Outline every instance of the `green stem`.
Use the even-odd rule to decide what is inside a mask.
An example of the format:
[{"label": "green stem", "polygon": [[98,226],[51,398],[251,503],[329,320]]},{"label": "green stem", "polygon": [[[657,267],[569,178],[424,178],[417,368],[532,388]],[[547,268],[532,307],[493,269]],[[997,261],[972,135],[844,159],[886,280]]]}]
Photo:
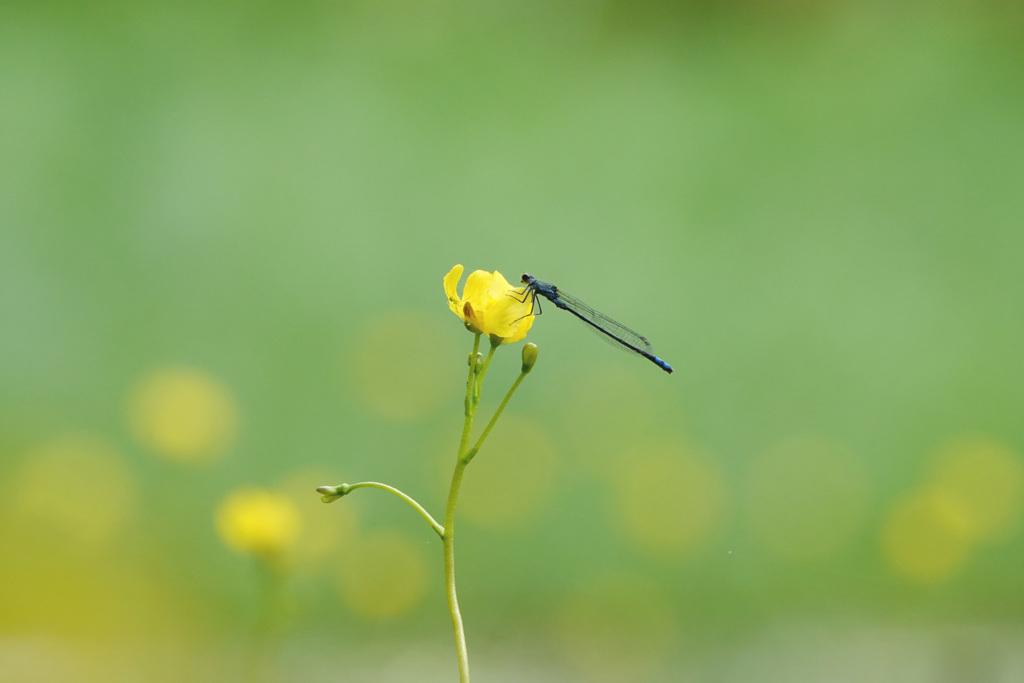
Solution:
[{"label": "green stem", "polygon": [[[469,444],[476,407],[478,375],[483,370],[476,364],[476,358],[479,351],[480,334],[476,334],[474,342],[474,346],[470,360],[470,365],[465,403],[465,417],[456,466],[453,475],[446,507],[443,536],[444,570],[447,599],[453,625],[460,673],[460,683],[469,683],[470,679],[467,647],[462,619],[458,604],[455,581],[454,548],[454,517],[458,495],[466,463],[464,457]],[[490,361],[490,354],[486,362]]]},{"label": "green stem", "polygon": [[347,485],[347,492],[360,488],[375,488],[390,492],[403,500],[413,507],[428,523],[441,538],[444,538],[444,528],[414,499],[398,489],[382,483],[376,482],[360,482],[355,484]]},{"label": "green stem", "polygon": [[466,464],[461,457],[456,465],[452,479],[445,517],[445,533],[443,537],[444,571],[448,603],[453,625],[458,659],[461,683],[470,683],[468,653],[463,624],[456,593],[454,555],[454,517],[457,499]]},{"label": "green stem", "polygon": [[279,567],[278,558],[273,556],[262,556],[255,559],[255,565],[259,585],[258,610],[252,629],[252,636],[248,679],[257,683],[270,680],[269,672],[274,650],[277,646],[277,639],[283,607],[282,600],[285,577]]},{"label": "green stem", "polygon": [[528,373],[522,372],[518,377],[506,395],[488,424],[478,439],[476,443],[461,459],[467,465],[475,456],[504,410],[512,396]]},{"label": "green stem", "polygon": [[473,394],[474,410],[475,413],[475,406],[478,405],[482,389],[482,384],[496,349],[500,344],[496,344],[492,342],[490,348],[479,374],[476,380]]}]

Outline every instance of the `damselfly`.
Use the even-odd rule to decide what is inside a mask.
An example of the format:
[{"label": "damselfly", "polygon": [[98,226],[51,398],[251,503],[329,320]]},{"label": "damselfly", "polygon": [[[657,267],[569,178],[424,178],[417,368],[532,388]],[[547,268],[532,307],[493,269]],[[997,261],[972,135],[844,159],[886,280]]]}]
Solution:
[{"label": "damselfly", "polygon": [[560,309],[568,311],[606,337],[613,345],[638,354],[649,360],[668,373],[672,373],[673,369],[668,363],[654,355],[650,342],[641,335],[587,305],[578,299],[567,294],[553,284],[536,279],[530,273],[523,273],[521,282],[525,285],[522,294],[523,300],[532,299],[534,315],[542,312],[538,296],[542,296]]}]

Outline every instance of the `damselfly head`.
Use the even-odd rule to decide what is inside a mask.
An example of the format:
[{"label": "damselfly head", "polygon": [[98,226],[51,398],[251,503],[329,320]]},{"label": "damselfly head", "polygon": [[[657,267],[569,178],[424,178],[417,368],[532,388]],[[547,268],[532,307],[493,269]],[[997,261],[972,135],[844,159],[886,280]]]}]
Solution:
[{"label": "damselfly head", "polygon": [[527,273],[523,273],[521,278],[521,282],[525,284],[528,284],[535,279],[531,274]]}]

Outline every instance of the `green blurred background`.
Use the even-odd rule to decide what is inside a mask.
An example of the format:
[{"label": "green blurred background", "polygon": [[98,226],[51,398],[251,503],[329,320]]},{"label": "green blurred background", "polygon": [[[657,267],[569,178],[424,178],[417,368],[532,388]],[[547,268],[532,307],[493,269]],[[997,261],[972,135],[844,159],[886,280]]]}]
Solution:
[{"label": "green blurred background", "polygon": [[[437,537],[399,500],[369,489],[325,507],[314,487],[374,478],[408,491],[440,518],[459,434],[469,336],[447,307],[440,280],[453,265],[549,279],[648,336],[676,374],[610,349],[553,307],[530,330],[541,358],[465,479],[459,518],[459,586],[475,677],[480,681],[1007,681],[1024,679],[1024,546],[1019,535],[1024,493],[1024,315],[1024,12],[1012,2],[793,2],[173,3],[108,1],[96,4],[3,2],[0,19],[0,681],[356,680],[445,682],[457,678]],[[275,566],[230,548],[229,500],[254,486],[286,503]],[[488,374],[480,415],[486,420],[519,369],[518,345],[500,350]],[[247,533],[260,535],[280,521],[272,510]]]}]

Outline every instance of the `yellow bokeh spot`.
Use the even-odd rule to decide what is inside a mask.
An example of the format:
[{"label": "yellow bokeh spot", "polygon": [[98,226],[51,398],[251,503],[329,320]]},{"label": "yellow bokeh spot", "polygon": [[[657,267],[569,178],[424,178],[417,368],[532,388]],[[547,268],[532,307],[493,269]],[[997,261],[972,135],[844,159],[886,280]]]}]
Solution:
[{"label": "yellow bokeh spot", "polygon": [[725,509],[726,489],[722,476],[715,466],[675,440],[645,443],[628,452],[611,474],[616,502],[612,509],[621,528],[629,539],[652,551],[666,551],[694,549],[704,544],[723,517]]},{"label": "yellow bokeh spot", "polygon": [[194,462],[206,460],[222,455],[234,442],[237,429],[237,411],[235,402],[228,388],[218,379],[199,369],[181,367],[161,369],[143,377],[129,398],[129,417],[133,428],[141,444],[170,459],[183,462]]},{"label": "yellow bokeh spot", "polygon": [[[383,314],[368,322],[355,348],[351,364],[357,399],[375,413],[394,420],[408,420],[422,417],[433,411],[442,400],[445,391],[454,386],[446,369],[451,367],[452,351],[445,346],[443,329],[437,320],[412,311],[396,311]],[[466,357],[460,352],[456,355],[460,360]]]},{"label": "yellow bokeh spot", "polygon": [[279,556],[287,550],[296,539],[301,529],[301,519],[292,499],[287,495],[255,488],[237,490],[227,495],[219,505],[215,517],[216,529],[223,542],[231,549],[242,554],[265,556]]},{"label": "yellow bokeh spot", "polygon": [[1019,526],[1024,499],[1024,464],[1019,456],[1003,445],[989,440],[964,438],[948,444],[934,461],[931,481],[933,486],[955,501],[962,510],[969,534],[975,541],[1009,536]]},{"label": "yellow bokeh spot", "polygon": [[382,531],[368,534],[352,544],[343,560],[338,585],[341,598],[352,611],[363,617],[382,619],[398,616],[411,610],[422,597],[426,583],[426,561],[422,544],[415,544],[404,536],[394,532]]},{"label": "yellow bokeh spot", "polygon": [[929,488],[920,490],[897,502],[884,520],[881,537],[882,553],[889,565],[899,574],[922,583],[937,583],[952,577],[966,563],[971,547],[969,514],[959,501],[941,490]]},{"label": "yellow bokeh spot", "polygon": [[867,484],[864,466],[852,453],[821,439],[806,437],[786,441],[756,457],[749,468],[747,488],[747,514],[748,522],[757,540],[780,557],[794,561],[809,561],[828,558],[851,543],[862,529],[868,506]]},{"label": "yellow bokeh spot", "polygon": [[617,576],[598,579],[567,598],[555,611],[554,634],[570,663],[581,675],[581,680],[598,682],[632,680],[646,680],[654,678],[678,644],[678,627],[668,608],[669,600],[657,585],[634,576]]},{"label": "yellow bokeh spot", "polygon": [[[543,429],[538,425],[505,413],[468,469],[460,492],[459,511],[470,522],[483,526],[508,528],[519,527],[535,518],[552,489],[554,471],[558,461],[549,439]],[[447,453],[443,460],[449,480],[454,459]]]},{"label": "yellow bokeh spot", "polygon": [[98,438],[83,435],[65,437],[43,445],[28,454],[21,467],[12,478],[13,490],[11,494],[17,524],[32,526],[56,542],[85,546],[95,546],[109,541],[128,523],[137,505],[138,491],[136,482],[126,469],[122,460],[109,444]]}]

